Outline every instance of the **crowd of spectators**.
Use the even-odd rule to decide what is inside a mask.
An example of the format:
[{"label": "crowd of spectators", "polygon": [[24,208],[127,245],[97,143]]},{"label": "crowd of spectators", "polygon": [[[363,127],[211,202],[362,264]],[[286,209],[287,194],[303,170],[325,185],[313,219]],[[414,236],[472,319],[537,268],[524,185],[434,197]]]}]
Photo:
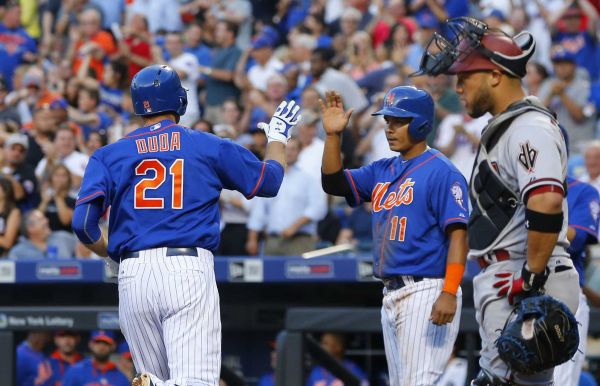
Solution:
[{"label": "crowd of spectators", "polygon": [[343,139],[344,166],[355,168],[383,157],[395,156],[387,146],[383,120],[370,114],[381,105],[386,89],[401,84],[412,84],[430,91],[436,103],[435,129],[428,139],[430,145],[443,151],[469,179],[474,152],[489,115],[474,120],[467,116],[453,86],[453,77],[408,77],[417,70],[424,50],[434,33],[447,34],[441,23],[448,17],[474,16],[511,35],[526,29],[533,32],[538,45],[522,86],[554,110],[571,137],[571,170],[600,188],[599,176],[585,154],[594,152],[595,139],[600,137],[597,112],[600,107],[600,50],[597,46],[600,0],[452,0],[276,0],[268,1],[246,0],[0,0],[0,253],[13,259],[90,257],[90,253],[78,243],[69,228],[75,199],[89,157],[97,148],[118,140],[142,123],[133,113],[128,86],[134,74],[151,63],[167,63],[177,71],[188,94],[188,108],[180,123],[196,130],[209,132],[246,146],[260,158],[264,155],[267,140],[256,124],[268,120],[282,99],[295,99],[305,111],[287,151],[288,165],[280,195],[267,206],[264,199],[247,200],[235,192],[224,191],[221,198],[223,243],[217,255],[297,255],[310,249],[337,244],[353,244],[360,250],[370,250],[369,206],[350,209],[344,202],[325,195],[318,186],[324,133],[319,114],[319,99],[327,89],[336,89],[355,113]]}]

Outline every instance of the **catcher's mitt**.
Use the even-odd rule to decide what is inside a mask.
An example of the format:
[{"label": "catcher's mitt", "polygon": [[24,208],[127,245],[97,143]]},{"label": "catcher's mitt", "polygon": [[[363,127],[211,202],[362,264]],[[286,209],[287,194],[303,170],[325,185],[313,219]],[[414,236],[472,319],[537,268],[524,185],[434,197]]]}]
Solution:
[{"label": "catcher's mitt", "polygon": [[496,343],[500,358],[508,364],[511,370],[526,374],[533,373],[548,369],[565,362],[573,357],[578,348],[579,340],[577,321],[571,311],[561,302],[549,296],[535,296],[523,300],[518,304],[513,312],[517,315],[515,320],[509,323],[508,319],[501,334]]}]

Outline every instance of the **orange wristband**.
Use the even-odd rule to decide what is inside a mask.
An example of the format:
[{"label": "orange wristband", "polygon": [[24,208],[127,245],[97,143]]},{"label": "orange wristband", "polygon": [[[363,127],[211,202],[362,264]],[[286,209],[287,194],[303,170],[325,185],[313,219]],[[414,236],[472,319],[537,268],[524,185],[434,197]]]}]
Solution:
[{"label": "orange wristband", "polygon": [[465,267],[463,264],[457,263],[448,263],[446,269],[446,273],[444,281],[443,291],[451,294],[456,295],[464,273]]}]

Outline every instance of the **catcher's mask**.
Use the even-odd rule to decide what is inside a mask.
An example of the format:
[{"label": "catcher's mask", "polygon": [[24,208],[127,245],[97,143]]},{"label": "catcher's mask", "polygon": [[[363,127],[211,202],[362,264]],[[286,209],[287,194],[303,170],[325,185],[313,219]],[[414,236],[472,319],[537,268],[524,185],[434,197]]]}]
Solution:
[{"label": "catcher's mask", "polygon": [[463,72],[489,70],[499,70],[515,77],[522,78],[526,73],[526,64],[535,51],[535,40],[529,32],[524,31],[512,38],[501,30],[491,29],[483,22],[473,18],[462,17],[447,20],[446,25],[452,37],[447,39],[436,32],[429,43],[420,63],[420,69],[410,76],[452,74]]}]

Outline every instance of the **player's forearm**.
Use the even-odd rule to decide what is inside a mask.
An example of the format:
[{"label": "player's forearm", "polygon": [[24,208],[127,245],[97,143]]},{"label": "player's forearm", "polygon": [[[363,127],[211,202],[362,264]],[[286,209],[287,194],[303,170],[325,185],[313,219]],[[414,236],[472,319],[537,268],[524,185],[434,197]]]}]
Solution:
[{"label": "player's forearm", "polygon": [[272,141],[268,143],[267,147],[264,161],[273,160],[279,163],[285,168],[288,165],[286,164],[285,151],[286,145],[280,142],[276,141]]},{"label": "player's forearm", "polygon": [[105,235],[101,233],[101,236],[97,241],[92,244],[84,244],[84,246],[99,256],[103,257],[107,257],[108,256],[107,247],[107,240]]},{"label": "player's forearm", "polygon": [[466,262],[466,258],[468,250],[467,235],[466,227],[462,224],[451,224],[447,230],[449,241],[449,245],[446,266],[446,275],[445,275],[443,291],[451,294],[455,296],[463,276]]},{"label": "player's forearm", "polygon": [[[548,223],[553,222],[552,217],[547,217],[547,219],[537,220],[527,219],[529,225],[527,245],[527,263],[530,271],[536,273],[540,273],[544,271],[550,257],[558,239],[559,231],[549,231],[545,229],[537,229],[541,226],[534,222],[544,221]],[[562,202],[563,198],[562,194],[554,192],[548,192],[537,194],[529,198],[527,202],[527,209],[538,213],[538,216],[547,216],[558,215],[562,213]]]},{"label": "player's forearm", "polygon": [[341,170],[343,166],[341,156],[341,135],[334,134],[332,135],[327,135],[325,140],[323,156],[322,163],[322,174],[332,174],[337,172]]}]

